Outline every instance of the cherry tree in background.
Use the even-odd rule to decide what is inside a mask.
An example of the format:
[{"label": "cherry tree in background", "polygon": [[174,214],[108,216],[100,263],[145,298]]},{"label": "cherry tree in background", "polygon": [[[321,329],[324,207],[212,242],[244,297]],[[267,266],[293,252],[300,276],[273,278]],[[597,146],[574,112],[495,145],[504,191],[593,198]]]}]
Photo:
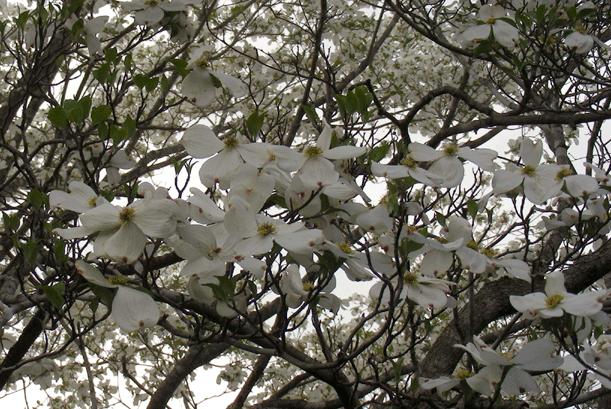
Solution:
[{"label": "cherry tree in background", "polygon": [[20,391],[34,407],[203,407],[202,399],[219,391],[206,380],[213,365],[221,368],[216,380],[233,400],[229,408],[493,408],[608,407],[611,386],[609,201],[611,160],[607,120],[611,117],[611,5],[605,1],[559,0],[438,1],[424,0],[217,1],[213,0],[49,1],[0,3],[0,131],[0,181],[2,221],[0,236],[0,383],[5,397]]}]

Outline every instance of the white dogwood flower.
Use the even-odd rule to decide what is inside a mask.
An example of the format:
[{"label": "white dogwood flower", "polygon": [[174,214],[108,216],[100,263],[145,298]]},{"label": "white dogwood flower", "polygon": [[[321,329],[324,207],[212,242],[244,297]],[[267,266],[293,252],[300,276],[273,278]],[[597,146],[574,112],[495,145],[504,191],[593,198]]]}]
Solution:
[{"label": "white dogwood flower", "polygon": [[478,24],[470,27],[462,33],[461,38],[466,44],[476,44],[486,39],[491,38],[504,47],[511,49],[515,48],[519,39],[519,32],[514,26],[504,20],[511,20],[508,15],[505,9],[497,5],[484,5],[480,7],[477,16]]},{"label": "white dogwood flower", "polygon": [[337,183],[339,179],[339,174],[330,160],[342,160],[355,158],[366,153],[366,148],[346,145],[338,146],[334,148],[330,148],[333,133],[333,129],[326,123],[324,129],[319,136],[315,145],[311,145],[304,148],[297,172],[297,175],[305,186],[316,190]]},{"label": "white dogwood flower", "polygon": [[467,384],[474,390],[485,396],[490,396],[494,394],[499,383],[502,391],[506,394],[512,396],[517,396],[526,392],[537,392],[539,388],[535,380],[527,371],[548,371],[559,367],[563,363],[563,359],[554,355],[554,346],[551,341],[542,338],[524,345],[521,349],[512,359],[508,359],[487,346],[480,338],[474,336],[474,343],[470,343],[465,346],[459,344],[455,346],[469,352],[478,363],[485,366],[477,374],[466,379]]},{"label": "white dogwood flower", "polygon": [[564,176],[563,168],[557,165],[549,164],[540,164],[543,151],[543,147],[540,141],[533,143],[529,138],[524,138],[521,143],[520,152],[520,156],[523,162],[523,166],[508,165],[506,169],[495,172],[492,184],[494,194],[498,195],[514,189],[523,184],[524,194],[533,204],[540,204],[559,193],[563,185],[563,178],[558,176]]},{"label": "white dogwood flower", "polygon": [[577,54],[586,54],[591,50],[594,45],[594,41],[593,37],[587,34],[582,33],[578,31],[572,31],[564,40],[564,45],[568,48],[573,52]]},{"label": "white dogwood flower", "polygon": [[136,24],[143,25],[153,25],[158,23],[163,19],[165,11],[173,12],[186,11],[189,4],[194,4],[194,0],[132,0],[131,2],[122,4],[128,11],[134,11],[134,20]]},{"label": "white dogwood flower", "polygon": [[69,185],[69,193],[58,190],[54,190],[49,193],[49,205],[52,209],[57,207],[65,210],[69,210],[78,213],[83,213],[107,202],[107,200],[101,196],[97,195],[92,188],[80,181],[72,181]]},{"label": "white dogwood flower", "polygon": [[119,261],[130,263],[138,259],[144,249],[147,236],[153,238],[165,238],[173,235],[176,228],[176,216],[179,207],[172,201],[167,199],[138,200],[125,207],[116,206],[109,203],[102,204],[80,215],[81,227],[65,229],[56,229],[55,232],[67,240],[97,234],[94,244],[94,253],[99,256],[106,256]]},{"label": "white dogwood flower", "polygon": [[235,252],[241,256],[247,256],[267,253],[272,249],[274,242],[287,250],[291,251],[298,254],[311,254],[315,247],[323,243],[324,237],[321,230],[315,229],[306,229],[301,221],[289,224],[263,215],[257,215],[256,220],[257,226],[255,234],[242,240],[235,245]]},{"label": "white dogwood flower", "polygon": [[511,305],[518,311],[530,318],[537,316],[544,318],[560,317],[566,313],[578,316],[590,316],[599,312],[603,306],[600,300],[609,295],[607,291],[598,291],[575,295],[567,292],[564,283],[564,277],[563,273],[559,271],[551,272],[546,278],[545,283],[545,293],[537,292],[528,294],[524,296],[510,296]]},{"label": "white dogwood flower", "polygon": [[460,159],[471,161],[483,170],[490,171],[494,171],[494,160],[497,156],[497,152],[490,149],[473,149],[466,147],[460,147],[454,143],[449,143],[443,146],[441,150],[436,150],[424,144],[418,143],[411,143],[408,147],[413,159],[420,162],[431,162],[428,171],[437,176],[441,186],[448,188],[456,187],[461,183],[464,176],[464,168]]},{"label": "white dogwood flower", "polygon": [[84,279],[93,284],[108,288],[116,288],[117,292],[114,296],[111,309],[111,316],[118,326],[125,331],[129,332],[140,329],[154,326],[158,322],[160,315],[159,307],[150,295],[144,292],[125,285],[115,284],[111,283],[97,268],[82,260],[78,260],[74,263],[77,271]]}]

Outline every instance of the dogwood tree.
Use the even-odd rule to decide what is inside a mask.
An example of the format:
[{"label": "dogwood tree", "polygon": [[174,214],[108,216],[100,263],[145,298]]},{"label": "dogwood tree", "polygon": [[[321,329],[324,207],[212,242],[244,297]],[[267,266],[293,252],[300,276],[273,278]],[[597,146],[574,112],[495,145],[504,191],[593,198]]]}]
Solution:
[{"label": "dogwood tree", "polygon": [[611,260],[609,198],[611,91],[611,3],[601,0],[311,0],[124,0],[14,1],[0,1],[0,162],[2,228],[0,234],[0,382],[5,400],[18,393],[31,407],[207,407],[206,397],[227,393],[230,408],[516,408],[607,407],[611,381],[611,350],[608,289]]}]

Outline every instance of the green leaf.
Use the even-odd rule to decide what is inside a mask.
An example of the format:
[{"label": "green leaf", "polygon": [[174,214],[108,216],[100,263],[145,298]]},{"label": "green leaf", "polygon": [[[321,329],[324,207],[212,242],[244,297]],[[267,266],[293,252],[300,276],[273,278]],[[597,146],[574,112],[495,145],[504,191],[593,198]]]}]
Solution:
[{"label": "green leaf", "polygon": [[20,246],[23,252],[25,264],[28,266],[34,266],[40,250],[38,240],[31,239],[26,242],[21,244]]},{"label": "green leaf", "polygon": [[132,137],[135,133],[136,132],[137,124],[135,120],[128,115],[124,122],[123,126],[125,129],[128,137]]},{"label": "green leaf", "polygon": [[265,114],[261,113],[257,110],[248,116],[245,122],[247,131],[249,136],[254,139],[259,133],[262,127],[265,118]]},{"label": "green leaf", "polygon": [[319,118],[313,106],[308,104],[303,104],[302,106],[305,113],[309,120],[314,124],[320,123],[319,122]]},{"label": "green leaf", "polygon": [[112,47],[104,49],[104,55],[106,62],[113,64],[116,62],[118,54],[117,50],[115,47]]},{"label": "green leaf", "polygon": [[114,144],[117,144],[126,139],[127,139],[128,136],[126,128],[116,125],[111,125],[110,129],[109,130],[109,135],[112,140]]},{"label": "green leaf", "polygon": [[185,59],[175,59],[170,62],[174,65],[174,67],[175,71],[182,77],[186,76],[189,72],[189,71],[188,67],[187,69],[188,63]]},{"label": "green leaf", "polygon": [[406,238],[401,241],[400,248],[401,252],[405,258],[408,254],[414,251],[419,250],[422,246],[423,248],[423,244]]},{"label": "green leaf", "polygon": [[41,209],[44,205],[48,204],[48,198],[46,194],[36,189],[32,189],[28,194],[27,198],[30,205],[35,209]]},{"label": "green leaf", "polygon": [[105,63],[100,65],[100,67],[93,71],[93,77],[97,80],[102,83],[110,82],[111,76],[111,68],[109,63]]},{"label": "green leaf", "polygon": [[103,123],[99,123],[98,128],[98,133],[100,140],[104,141],[105,140],[109,138],[109,128],[107,123],[105,122],[101,122]]},{"label": "green leaf", "polygon": [[368,156],[370,161],[378,162],[382,160],[388,153],[390,149],[390,144],[385,142],[377,146],[370,150]]},{"label": "green leaf", "polygon": [[61,239],[56,239],[53,244],[53,251],[55,259],[58,263],[63,264],[67,262],[68,261],[68,257],[66,255],[65,246],[65,242]]},{"label": "green leaf", "polygon": [[65,291],[65,283],[59,283],[52,286],[47,286],[45,285],[41,286],[41,290],[42,290],[44,294],[54,307],[60,310],[65,303],[64,297]]},{"label": "green leaf", "polygon": [[82,7],[84,0],[73,0],[69,1],[64,1],[63,3],[64,9],[63,7],[62,13],[66,13],[63,15],[68,16],[75,13],[78,9]]},{"label": "green leaf", "polygon": [[93,315],[96,313],[99,305],[99,300],[97,299],[93,299],[88,305]]},{"label": "green leaf", "polygon": [[211,80],[215,88],[221,88],[223,87],[222,83],[217,77],[212,74],[209,73]]},{"label": "green leaf", "polygon": [[133,80],[135,85],[139,88],[141,89],[145,89],[149,92],[152,92],[157,86],[159,82],[159,78],[155,77],[151,78],[147,76],[142,74],[137,74],[139,75],[134,76]]},{"label": "green leaf", "polygon": [[124,58],[123,63],[127,72],[131,71],[133,64],[133,57],[132,53],[128,53]]},{"label": "green leaf", "polygon": [[18,214],[10,214],[4,213],[2,214],[3,220],[3,224],[4,230],[7,230],[12,232],[17,231],[20,225],[20,220]]},{"label": "green leaf", "polygon": [[362,85],[355,88],[353,92],[356,102],[357,107],[356,110],[361,116],[365,120],[369,120],[369,112],[368,110],[373,100],[373,98],[366,86]]},{"label": "green leaf", "polygon": [[219,281],[219,285],[223,292],[229,296],[230,298],[234,295],[236,283],[230,278],[229,278],[222,276],[216,276],[217,280]]},{"label": "green leaf", "polygon": [[61,106],[55,106],[57,107],[52,107],[49,111],[47,116],[52,125],[59,129],[62,129],[68,126],[68,119],[64,110]]},{"label": "green leaf", "polygon": [[446,217],[442,214],[438,212],[435,212],[435,219],[442,227],[446,228],[447,226],[446,221]]},{"label": "green leaf", "polygon": [[114,294],[116,290],[96,285],[92,283],[87,282],[89,287],[96,296],[105,306],[110,307],[114,298]]},{"label": "green leaf", "polygon": [[75,100],[66,100],[63,105],[64,111],[68,120],[73,123],[78,124],[82,123],[89,115],[92,101],[90,96],[86,96],[77,101]]},{"label": "green leaf", "polygon": [[264,208],[267,208],[271,206],[277,206],[281,208],[288,209],[286,201],[284,197],[275,193],[274,192],[267,200],[265,206],[264,204]]},{"label": "green leaf", "polygon": [[110,106],[106,105],[95,106],[91,111],[91,121],[93,125],[97,125],[103,122],[111,116],[112,110]]},{"label": "green leaf", "polygon": [[472,219],[476,219],[475,218],[478,212],[478,204],[475,200],[471,199],[470,198],[467,202],[467,211],[469,215],[470,215]]},{"label": "green leaf", "polygon": [[15,19],[15,23],[18,28],[22,30],[23,30],[27,21],[29,17],[30,13],[29,11],[25,11],[21,13],[20,13],[18,17]]}]

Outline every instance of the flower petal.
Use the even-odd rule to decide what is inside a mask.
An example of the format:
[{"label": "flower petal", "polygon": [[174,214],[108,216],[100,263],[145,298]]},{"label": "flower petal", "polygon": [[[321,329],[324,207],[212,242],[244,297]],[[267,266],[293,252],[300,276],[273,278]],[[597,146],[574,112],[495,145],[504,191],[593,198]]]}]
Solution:
[{"label": "flower petal", "polygon": [[117,229],[120,225],[119,212],[120,214],[120,208],[110,204],[104,204],[94,208],[80,215],[80,220],[83,226],[91,231],[107,231]]},{"label": "flower petal", "polygon": [[133,222],[126,222],[113,234],[104,241],[104,249],[106,254],[111,258],[126,263],[130,263],[136,261],[142,253],[146,244],[146,237],[138,227]]},{"label": "flower petal", "polygon": [[534,142],[528,138],[523,138],[520,147],[520,156],[524,164],[531,166],[536,168],[539,164],[542,156],[543,151],[543,147],[541,141]]},{"label": "flower petal", "polygon": [[524,175],[514,171],[506,170],[500,170],[495,172],[492,184],[494,194],[497,195],[510,191],[516,188],[521,184],[524,179]]},{"label": "flower petal", "polygon": [[124,286],[119,286],[118,290],[113,300],[111,315],[119,327],[125,331],[131,331],[156,325],[160,315],[159,307],[150,295],[140,291]]},{"label": "flower petal", "polygon": [[444,153],[436,150],[427,145],[421,143],[413,142],[408,145],[408,150],[412,159],[421,162],[428,162],[436,160],[444,156]]},{"label": "flower petal", "polygon": [[217,153],[224,148],[224,144],[214,133],[210,128],[204,125],[194,125],[185,131],[181,143],[185,148],[185,149],[190,156],[200,159],[207,158]]},{"label": "flower petal", "polygon": [[135,202],[132,206],[134,210],[133,223],[135,223],[145,235],[155,238],[165,238],[175,233],[176,227],[176,216],[178,212],[178,206],[172,200],[166,199],[153,199]]},{"label": "flower petal", "polygon": [[458,186],[462,181],[464,174],[464,168],[462,162],[457,158],[453,156],[444,156],[434,161],[429,168],[428,171],[439,176],[441,186],[448,188],[452,188]]},{"label": "flower petal", "polygon": [[366,153],[367,151],[366,147],[346,146],[338,146],[323,153],[324,157],[331,160],[337,160],[350,159],[358,157]]}]

